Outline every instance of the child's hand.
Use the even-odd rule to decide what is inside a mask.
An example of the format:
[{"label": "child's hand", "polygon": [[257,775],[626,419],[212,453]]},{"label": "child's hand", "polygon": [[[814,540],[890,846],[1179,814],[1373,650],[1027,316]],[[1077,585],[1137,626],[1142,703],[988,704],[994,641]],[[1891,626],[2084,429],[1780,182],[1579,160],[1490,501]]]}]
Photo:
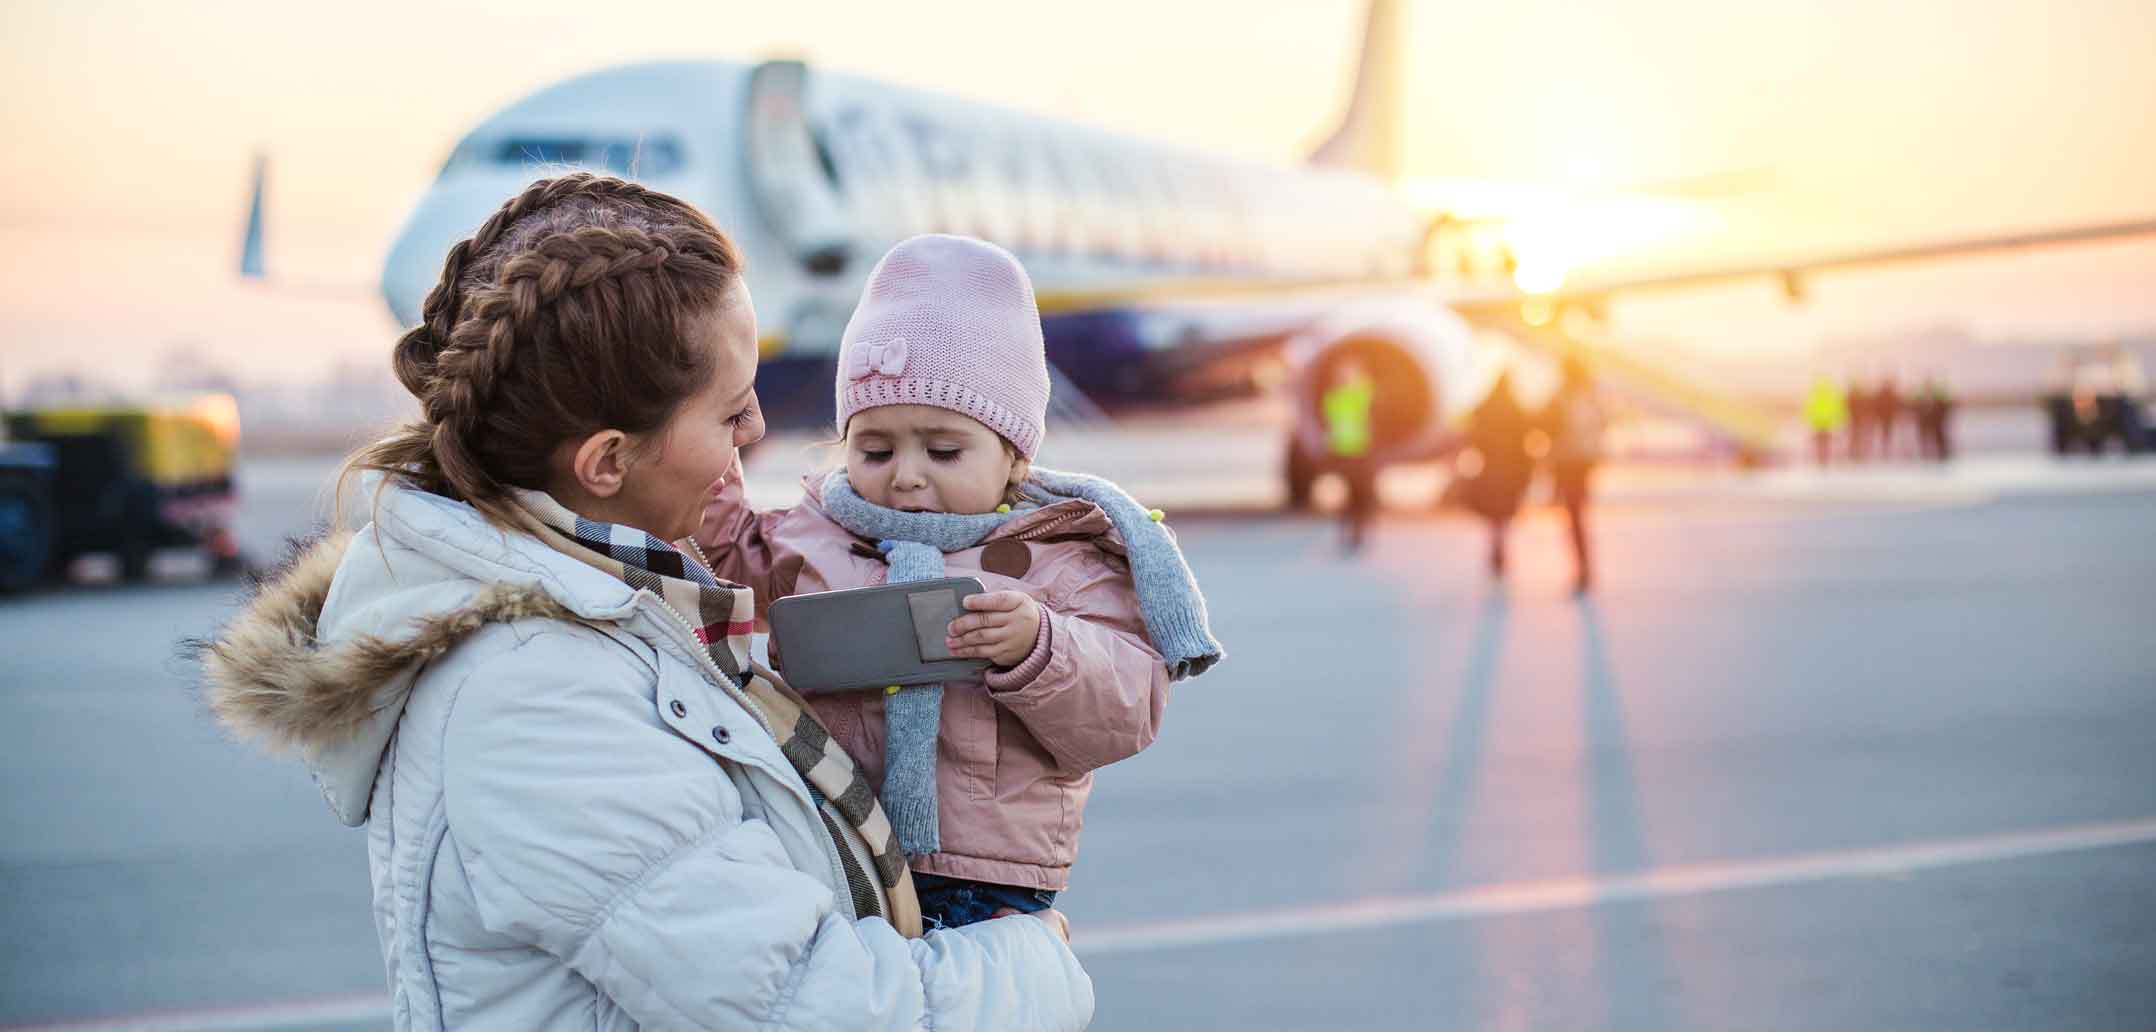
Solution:
[{"label": "child's hand", "polygon": [[994,666],[1005,668],[1016,666],[1031,653],[1039,632],[1041,617],[1039,605],[1030,596],[1018,591],[999,591],[966,596],[962,604],[970,613],[952,620],[947,631],[946,645],[957,657],[989,659]]},{"label": "child's hand", "polygon": [[996,919],[1008,916],[1031,916],[1048,924],[1052,930],[1067,944],[1071,941],[1071,933],[1067,916],[1053,908],[1042,910],[1028,915],[1013,908],[1006,907],[998,910],[991,915]]}]

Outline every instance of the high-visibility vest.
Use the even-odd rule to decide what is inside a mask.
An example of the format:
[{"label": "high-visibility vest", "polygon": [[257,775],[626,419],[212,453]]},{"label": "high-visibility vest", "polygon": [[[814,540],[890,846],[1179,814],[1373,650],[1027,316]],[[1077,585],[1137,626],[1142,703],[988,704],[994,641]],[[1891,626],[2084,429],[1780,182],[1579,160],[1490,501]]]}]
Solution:
[{"label": "high-visibility vest", "polygon": [[1372,443],[1372,424],[1371,415],[1374,402],[1374,386],[1366,379],[1355,379],[1335,385],[1324,393],[1321,403],[1326,424],[1328,445],[1333,456],[1341,458],[1358,458],[1368,453]]},{"label": "high-visibility vest", "polygon": [[1841,388],[1830,380],[1823,379],[1814,383],[1806,402],[1805,411],[1807,425],[1816,432],[1831,432],[1838,431],[1848,424],[1849,416],[1847,399]]}]

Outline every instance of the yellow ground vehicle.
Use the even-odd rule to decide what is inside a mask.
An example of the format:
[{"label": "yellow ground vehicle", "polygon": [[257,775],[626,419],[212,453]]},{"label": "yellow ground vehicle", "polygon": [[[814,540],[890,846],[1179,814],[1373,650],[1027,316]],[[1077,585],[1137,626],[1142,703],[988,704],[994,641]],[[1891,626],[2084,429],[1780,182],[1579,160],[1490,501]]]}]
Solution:
[{"label": "yellow ground vehicle", "polygon": [[[123,577],[134,581],[147,576],[151,555],[159,548],[203,546],[222,573],[238,569],[239,556],[228,528],[234,500],[233,460],[239,434],[238,406],[228,394],[198,394],[142,406],[57,406],[6,414],[6,436],[15,454],[42,461],[43,507],[49,518],[0,519],[0,555],[13,556],[18,569],[40,555],[34,576],[58,574],[78,555],[103,552],[117,555]],[[0,516],[35,512],[38,488],[23,485],[0,499]],[[34,477],[19,474],[12,483],[31,486]],[[33,539],[42,525],[43,544]]]}]

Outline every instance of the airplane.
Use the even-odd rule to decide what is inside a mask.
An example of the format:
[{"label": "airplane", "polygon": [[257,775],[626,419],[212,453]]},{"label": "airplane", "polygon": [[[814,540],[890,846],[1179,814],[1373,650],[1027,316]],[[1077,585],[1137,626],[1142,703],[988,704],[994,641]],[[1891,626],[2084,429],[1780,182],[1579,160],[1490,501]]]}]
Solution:
[{"label": "airplane", "polygon": [[[758,391],[776,421],[829,426],[837,342],[873,263],[892,243],[922,232],[951,232],[986,238],[1016,253],[1034,278],[1058,405],[1065,414],[1278,389],[1294,392],[1294,424],[1282,430],[1283,475],[1290,505],[1303,505],[1326,463],[1308,450],[1320,386],[1333,364],[1352,355],[1375,379],[1374,435],[1381,462],[1436,458],[1457,437],[1447,428],[1487,392],[1496,367],[1475,333],[1482,326],[1549,349],[1582,350],[1566,312],[1598,314],[1611,295],[1751,277],[1777,277],[1795,301],[1808,277],[1837,269],[2156,232],[2154,219],[1691,272],[1645,280],[1521,290],[1510,254],[1479,275],[1446,244],[1474,222],[1421,210],[1398,193],[1400,0],[1371,0],[1350,98],[1338,125],[1301,168],[1235,160],[785,60],[654,62],[611,67],[558,82],[511,103],[468,131],[410,214],[386,257],[379,289],[398,321],[412,325],[450,247],[529,181],[576,166],[628,176],[708,211],[741,248],[762,325]],[[1741,458],[1772,448],[1771,420],[1661,368],[1605,350],[1585,350],[1599,374],[1696,423]],[[260,271],[260,169],[244,260]]]}]

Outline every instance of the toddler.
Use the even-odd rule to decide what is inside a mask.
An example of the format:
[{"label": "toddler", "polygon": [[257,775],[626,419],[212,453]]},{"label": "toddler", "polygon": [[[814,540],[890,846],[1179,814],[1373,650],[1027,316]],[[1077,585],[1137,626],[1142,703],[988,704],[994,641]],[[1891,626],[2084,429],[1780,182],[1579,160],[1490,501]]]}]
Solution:
[{"label": "toddler", "polygon": [[946,643],[954,654],[990,662],[982,676],[938,685],[808,695],[816,714],[879,790],[931,927],[964,925],[1012,910],[1029,913],[1049,908],[1068,882],[1093,769],[1142,751],[1157,735],[1170,681],[1204,672],[1223,655],[1207,624],[1204,600],[1159,511],[1147,511],[1107,480],[1033,467],[1044,433],[1049,384],[1041,329],[1030,280],[1014,256],[981,240],[932,234],[901,242],[877,266],[842,338],[837,389],[837,419],[845,467],[807,478],[805,500],[788,509],[751,511],[732,476],[710,502],[697,538],[718,576],[753,587],[759,609],[786,595],[955,576],[977,577],[986,587],[949,626]]}]

